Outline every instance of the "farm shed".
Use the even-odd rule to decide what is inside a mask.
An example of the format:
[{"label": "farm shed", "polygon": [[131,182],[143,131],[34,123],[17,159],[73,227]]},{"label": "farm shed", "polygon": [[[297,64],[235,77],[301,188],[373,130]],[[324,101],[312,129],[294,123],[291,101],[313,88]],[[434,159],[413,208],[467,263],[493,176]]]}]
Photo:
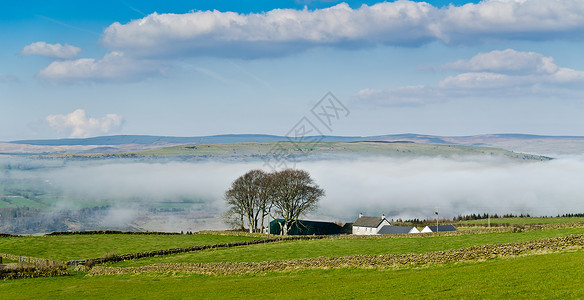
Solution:
[{"label": "farm shed", "polygon": [[438,227],[435,225],[431,226],[427,226],[421,231],[422,233],[435,232],[442,232],[453,231],[457,231],[457,230],[452,224],[449,224],[445,225],[439,225]]},{"label": "farm shed", "polygon": [[[303,220],[299,220],[295,223],[294,223],[288,232],[288,235],[328,235],[346,233],[342,231],[346,226],[344,227],[334,223],[330,222],[324,222]],[[280,225],[284,225],[284,219],[278,219],[270,222],[270,234],[281,234]]]},{"label": "farm shed", "polygon": [[364,216],[360,213],[358,218],[353,224],[352,233],[358,235],[373,235],[377,234],[382,227],[386,226],[391,225],[384,215],[380,217],[374,217]]},{"label": "farm shed", "polygon": [[402,234],[415,233],[419,233],[420,231],[415,227],[406,226],[402,226],[386,225],[381,228],[378,232],[378,234]]}]

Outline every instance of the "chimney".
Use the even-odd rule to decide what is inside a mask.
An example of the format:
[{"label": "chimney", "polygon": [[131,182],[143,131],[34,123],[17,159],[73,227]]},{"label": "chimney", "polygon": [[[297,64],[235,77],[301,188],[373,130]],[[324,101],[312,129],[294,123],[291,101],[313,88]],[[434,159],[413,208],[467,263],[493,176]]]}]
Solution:
[{"label": "chimney", "polygon": [[385,219],[385,214],[382,214],[381,218],[382,220]]},{"label": "chimney", "polygon": [[364,215],[362,213],[359,213],[359,218],[360,218]]}]

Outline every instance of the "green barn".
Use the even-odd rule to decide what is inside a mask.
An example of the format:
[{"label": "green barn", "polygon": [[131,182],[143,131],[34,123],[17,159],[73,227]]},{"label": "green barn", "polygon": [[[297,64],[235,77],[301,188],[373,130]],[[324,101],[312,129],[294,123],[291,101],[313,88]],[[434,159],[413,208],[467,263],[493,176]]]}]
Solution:
[{"label": "green barn", "polygon": [[[351,232],[351,224],[347,224],[343,226],[330,222],[323,222],[303,220],[299,220],[293,224],[291,229],[288,231],[288,235],[333,235]],[[275,234],[277,235],[281,234],[281,227],[284,223],[284,219],[278,219],[270,222],[270,234]]]}]

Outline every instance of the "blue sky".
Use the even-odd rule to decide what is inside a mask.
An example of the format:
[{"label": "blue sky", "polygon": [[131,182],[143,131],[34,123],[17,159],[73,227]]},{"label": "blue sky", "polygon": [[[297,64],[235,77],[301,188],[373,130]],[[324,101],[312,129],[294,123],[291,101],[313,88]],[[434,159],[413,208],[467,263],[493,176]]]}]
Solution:
[{"label": "blue sky", "polygon": [[[577,0],[551,0],[431,1],[296,1],[82,1],[3,1],[0,7],[0,141],[23,139],[81,137],[116,134],[138,134],[192,136],[234,133],[260,133],[286,135],[304,116],[324,134],[341,135],[371,135],[409,132],[442,135],[466,135],[490,133],[522,133],[560,135],[584,135],[584,59],[584,2]],[[330,127],[322,127],[310,111],[329,90],[351,113],[338,117]]]}]

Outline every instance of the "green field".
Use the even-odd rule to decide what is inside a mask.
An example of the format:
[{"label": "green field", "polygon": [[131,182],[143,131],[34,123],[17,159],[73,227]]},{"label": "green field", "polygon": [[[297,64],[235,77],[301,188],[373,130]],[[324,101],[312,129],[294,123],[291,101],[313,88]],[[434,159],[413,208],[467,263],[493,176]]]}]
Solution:
[{"label": "green field", "polygon": [[252,240],[257,238],[221,235],[151,235],[99,234],[97,235],[73,235],[39,236],[14,237],[0,238],[0,253],[44,258],[63,261],[101,257],[108,254],[124,254],[164,249],[185,247],[199,245],[204,245]]},{"label": "green field", "polygon": [[[68,276],[0,281],[0,299],[57,298],[121,299],[166,298],[179,299],[194,298],[201,299],[271,297],[294,299],[340,298],[345,299],[363,298],[372,299],[401,298],[409,299],[430,298],[550,298],[559,299],[584,297],[584,248],[578,247],[561,250],[538,250],[517,255],[462,262],[381,267],[370,265],[363,268],[297,269],[274,272],[227,275],[208,275],[178,272],[88,276],[85,272],[74,271]],[[416,235],[389,238],[369,237],[351,237],[283,242],[213,249],[113,263],[107,266],[121,267],[174,262],[206,263],[211,262],[258,262],[276,260],[287,260],[325,256],[373,255],[419,253],[463,248],[479,245],[525,242],[584,233],[584,228],[565,228],[514,232],[486,233],[451,235]],[[120,254],[207,244],[251,240],[257,238],[222,235],[142,235],[102,234],[98,235],[73,235],[0,238],[0,253],[66,260],[98,257],[113,253]],[[516,218],[519,224],[530,224],[532,219]],[[561,218],[561,222],[550,223],[565,223],[567,219]]]},{"label": "green field", "polygon": [[151,257],[111,264],[120,267],[145,265],[157,263],[168,263],[191,262],[201,263],[216,262],[257,262],[262,261],[295,259],[324,256],[331,257],[368,254],[370,255],[391,254],[422,253],[468,247],[477,245],[510,243],[527,241],[555,237],[566,236],[572,234],[584,234],[584,228],[561,229],[532,231],[514,233],[508,232],[432,237],[375,238],[343,239],[331,239],[300,241],[289,241],[266,244],[252,245],[244,247],[225,248],[201,251],[165,256]]},{"label": "green field", "polygon": [[278,273],[235,275],[224,276],[188,274],[150,274],[88,277],[81,275],[50,278],[25,279],[0,282],[1,295],[7,299],[29,299],[33,298],[148,299],[156,298],[173,299],[210,299],[266,297],[288,299],[352,299],[359,298],[376,299],[399,298],[411,299],[428,298],[471,298],[475,299],[544,298],[564,299],[584,297],[584,274],[581,270],[584,262],[584,250],[538,255],[534,255],[467,263],[436,265],[398,269],[355,269],[309,270]]},{"label": "green field", "polygon": [[[491,218],[490,221],[491,225],[504,224],[552,224],[571,223],[584,222],[584,217],[550,217],[546,218],[540,217],[527,217],[523,218]],[[476,220],[462,221],[456,224],[458,226],[463,226],[466,224],[488,224],[489,221],[486,219]]]}]

